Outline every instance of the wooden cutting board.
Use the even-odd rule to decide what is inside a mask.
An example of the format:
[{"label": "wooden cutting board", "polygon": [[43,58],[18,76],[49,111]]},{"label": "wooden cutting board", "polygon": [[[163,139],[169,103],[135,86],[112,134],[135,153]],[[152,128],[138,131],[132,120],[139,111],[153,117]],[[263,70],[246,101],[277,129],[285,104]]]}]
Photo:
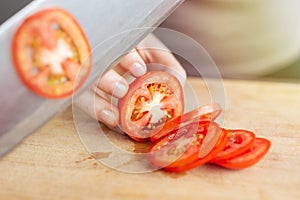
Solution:
[{"label": "wooden cutting board", "polygon": [[[0,199],[160,199],[249,199],[268,199],[272,200],[279,199],[300,199],[300,84],[225,80],[224,84],[225,100],[224,124],[221,125],[228,128],[240,128],[252,130],[259,136],[268,138],[273,142],[269,153],[256,165],[246,169],[237,171],[228,170],[211,165],[205,165],[184,173],[172,173],[159,171],[144,173],[128,173],[119,171],[103,165],[97,160],[111,157],[110,152],[93,152],[93,147],[89,148],[90,152],[86,150],[75,130],[71,107],[58,115],[43,127],[29,137],[21,144],[11,152],[0,160]],[[127,152],[144,152],[148,146],[132,142],[126,136],[114,133],[103,128],[112,142]],[[206,94],[207,88],[202,80],[189,78],[189,83],[201,103],[209,102],[209,95]],[[86,132],[93,132],[93,126],[88,121],[84,124]],[[213,86],[209,89],[213,93],[218,89]]]}]

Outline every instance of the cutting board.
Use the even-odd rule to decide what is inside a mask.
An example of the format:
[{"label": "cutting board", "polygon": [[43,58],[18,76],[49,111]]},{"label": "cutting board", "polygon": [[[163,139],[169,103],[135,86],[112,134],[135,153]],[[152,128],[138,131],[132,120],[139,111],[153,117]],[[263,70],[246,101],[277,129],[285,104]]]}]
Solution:
[{"label": "cutting board", "polygon": [[[243,170],[234,171],[207,164],[190,171],[182,173],[170,173],[159,170],[151,172],[130,173],[114,169],[104,164],[100,161],[113,155],[106,151],[99,152],[81,141],[86,140],[82,133],[78,135],[78,125],[74,126],[72,109],[68,108],[59,114],[43,127],[26,139],[16,148],[0,160],[0,199],[223,199],[268,199],[272,200],[279,199],[300,199],[300,111],[300,84],[256,81],[226,80],[221,83],[225,97],[223,101],[224,112],[222,126],[228,128],[235,128],[252,130],[259,136],[269,138],[272,142],[272,146],[268,154],[256,165]],[[149,144],[134,143],[124,135],[113,132],[99,124],[109,141],[123,151],[129,153],[141,153],[146,151]],[[211,95],[207,95],[208,88],[204,81],[198,78],[189,78],[190,89],[194,92],[201,103],[210,103],[212,94],[220,87],[220,81],[214,81],[209,90]],[[93,130],[95,124],[85,120],[85,131],[96,134]],[[117,162],[120,158],[112,158]],[[94,135],[89,139],[93,140]],[[136,165],[140,164],[135,160]]]}]

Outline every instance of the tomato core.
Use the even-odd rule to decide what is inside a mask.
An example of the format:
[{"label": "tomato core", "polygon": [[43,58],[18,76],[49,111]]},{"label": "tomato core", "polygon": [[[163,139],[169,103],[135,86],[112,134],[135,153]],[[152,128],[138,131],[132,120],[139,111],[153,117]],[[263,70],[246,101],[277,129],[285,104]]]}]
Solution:
[{"label": "tomato core", "polygon": [[79,54],[77,48],[74,44],[73,40],[61,29],[59,25],[55,24],[49,24],[52,28],[53,34],[48,36],[51,36],[50,41],[53,40],[56,42],[49,47],[48,41],[43,41],[39,36],[35,36],[32,40],[28,47],[28,51],[31,52],[33,66],[32,64],[31,76],[36,77],[46,67],[50,68],[49,72],[45,78],[50,85],[55,85],[67,83],[71,78],[62,67],[62,63],[68,60],[78,63],[78,67],[80,65],[78,56]]},{"label": "tomato core", "polygon": [[136,100],[134,104],[134,108],[132,112],[131,119],[133,121],[137,121],[144,117],[145,117],[150,114],[150,117],[147,123],[143,129],[144,130],[152,130],[157,127],[163,124],[174,116],[174,108],[165,108],[164,105],[163,101],[169,97],[172,97],[174,94],[168,86],[167,84],[163,83],[150,83],[145,87],[148,91],[150,95],[149,97],[145,96],[139,96]]}]

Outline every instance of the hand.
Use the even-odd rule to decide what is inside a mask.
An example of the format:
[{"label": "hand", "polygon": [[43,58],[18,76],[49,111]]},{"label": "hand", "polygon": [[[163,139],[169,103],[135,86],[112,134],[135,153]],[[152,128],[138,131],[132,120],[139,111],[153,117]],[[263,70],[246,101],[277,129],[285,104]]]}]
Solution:
[{"label": "hand", "polygon": [[[78,105],[84,110],[101,122],[105,123],[108,127],[117,127],[119,120],[118,108],[111,103],[110,96],[121,98],[126,95],[129,85],[125,78],[122,75],[129,72],[131,76],[138,77],[144,75],[147,71],[146,64],[157,63],[168,68],[177,74],[182,84],[184,83],[186,76],[186,72],[167,47],[160,42],[154,35],[151,34],[143,40],[134,50],[122,58],[119,63],[104,74],[96,86],[94,91],[86,92],[78,99]],[[95,105],[90,105],[88,98],[95,98]]]}]

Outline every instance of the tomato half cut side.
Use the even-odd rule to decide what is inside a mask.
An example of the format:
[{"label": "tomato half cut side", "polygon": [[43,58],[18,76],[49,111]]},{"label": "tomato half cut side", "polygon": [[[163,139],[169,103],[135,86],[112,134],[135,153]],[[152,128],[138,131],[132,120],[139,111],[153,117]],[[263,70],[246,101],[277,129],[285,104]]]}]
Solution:
[{"label": "tomato half cut side", "polygon": [[259,162],[265,155],[268,151],[271,145],[271,143],[268,139],[262,138],[255,138],[253,146],[245,152],[237,156],[230,159],[222,160],[214,162],[216,164],[223,167],[230,169],[242,169],[253,165]]},{"label": "tomato half cut side", "polygon": [[219,116],[222,111],[222,109],[220,105],[216,103],[211,103],[213,104],[209,104],[201,106],[189,112],[185,113],[166,122],[162,128],[156,133],[151,135],[151,141],[154,142],[165,136],[169,134],[180,127],[184,126],[190,123],[201,121],[213,121]]},{"label": "tomato half cut side", "polygon": [[235,157],[243,153],[252,147],[255,139],[255,135],[253,132],[245,130],[226,130],[227,134],[227,140],[225,148],[219,153],[217,154],[211,162],[228,159]]},{"label": "tomato half cut side", "polygon": [[14,35],[12,45],[12,56],[14,65],[19,76],[23,83],[32,91],[41,96],[48,98],[61,98],[69,96],[84,83],[89,74],[91,66],[90,47],[82,29],[78,23],[69,13],[62,9],[58,8],[51,8],[42,10],[28,17],[19,27]]},{"label": "tomato half cut side", "polygon": [[182,115],[184,107],[183,91],[180,83],[177,78],[169,73],[161,71],[152,71],[136,79],[130,84],[128,92],[123,98],[119,100],[118,104],[120,115],[120,123],[124,132],[128,134],[132,139],[139,141],[144,141],[154,134],[168,121],[175,117]]},{"label": "tomato half cut side", "polygon": [[[203,122],[189,124],[179,129],[173,133],[163,138],[153,145],[150,149],[148,155],[148,159],[154,166],[163,168],[169,171],[183,171],[187,170],[189,166],[193,163],[198,162],[198,166],[205,163],[211,159],[210,154],[204,158],[199,159],[199,151],[201,148],[202,143],[208,132],[211,132],[208,134],[214,134],[219,135],[218,132],[223,131],[215,122],[207,121]],[[212,152],[212,157],[216,154]]]}]

